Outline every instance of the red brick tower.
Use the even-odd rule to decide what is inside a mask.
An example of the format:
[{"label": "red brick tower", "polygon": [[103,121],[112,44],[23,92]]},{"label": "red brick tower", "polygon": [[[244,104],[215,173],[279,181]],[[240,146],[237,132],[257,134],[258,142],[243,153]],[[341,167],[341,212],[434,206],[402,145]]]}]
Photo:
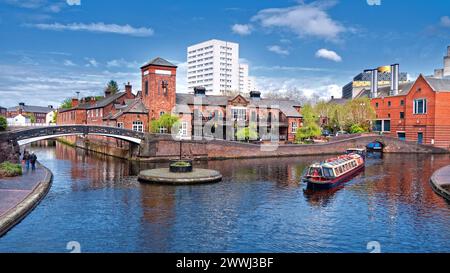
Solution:
[{"label": "red brick tower", "polygon": [[171,113],[176,104],[176,74],[177,66],[163,59],[158,57],[141,67],[142,79],[142,98],[144,105],[148,108],[150,120],[159,118],[164,113]]}]

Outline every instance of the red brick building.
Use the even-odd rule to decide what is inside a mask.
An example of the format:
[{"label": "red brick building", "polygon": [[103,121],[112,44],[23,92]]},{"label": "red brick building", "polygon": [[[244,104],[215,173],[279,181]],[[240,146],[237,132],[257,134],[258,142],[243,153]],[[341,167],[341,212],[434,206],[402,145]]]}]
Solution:
[{"label": "red brick building", "polygon": [[[262,98],[259,92],[252,92],[249,98],[238,95],[234,97],[222,96],[210,96],[205,94],[205,89],[201,87],[195,89],[195,94],[176,93],[176,80],[177,66],[161,58],[156,58],[141,67],[142,91],[136,96],[132,94],[130,85],[125,86],[126,91],[112,95],[106,93],[104,99],[97,101],[84,101],[79,104],[77,100],[73,100],[73,108],[59,111],[58,118],[58,124],[90,124],[114,126],[141,131],[149,131],[149,123],[167,113],[178,115],[180,119],[180,128],[178,136],[184,139],[189,139],[193,137],[204,138],[202,137],[236,140],[236,133],[240,128],[252,126],[258,133],[258,139],[265,140],[294,141],[297,128],[302,126],[301,106],[298,102],[287,100],[271,100]],[[160,128],[160,133],[167,133],[169,128]]]},{"label": "red brick building", "polygon": [[[126,109],[129,105],[133,104],[135,100],[139,101],[132,92],[132,88],[129,84],[125,86],[125,92],[119,92],[115,94],[110,94],[106,92],[104,98],[99,100],[96,100],[92,97],[78,101],[78,99],[72,99],[72,108],[68,109],[58,109],[57,124],[76,124],[99,125],[106,125],[117,126],[117,124],[110,121],[109,118],[113,115]],[[145,126],[149,126],[146,118],[143,122],[145,121]],[[144,131],[146,127],[142,127],[142,131]],[[130,125],[129,129],[133,129]]]},{"label": "red brick building", "polygon": [[40,124],[46,124],[46,122],[47,114],[56,110],[50,105],[47,107],[37,106],[27,105],[24,103],[19,103],[19,105],[14,107],[8,108],[7,110],[6,117],[9,118],[13,118],[20,114],[24,116],[28,116],[30,117],[34,116],[35,120],[35,123]]},{"label": "red brick building", "polygon": [[404,140],[413,141],[424,144],[431,144],[443,148],[450,149],[450,119],[448,118],[450,114],[450,79],[441,79],[420,75],[415,82],[406,83],[399,86],[398,92],[394,95],[390,88],[382,88],[377,90],[377,96],[372,98],[372,105],[376,111],[377,117],[374,123],[374,131],[382,132],[387,135],[397,137]]}]

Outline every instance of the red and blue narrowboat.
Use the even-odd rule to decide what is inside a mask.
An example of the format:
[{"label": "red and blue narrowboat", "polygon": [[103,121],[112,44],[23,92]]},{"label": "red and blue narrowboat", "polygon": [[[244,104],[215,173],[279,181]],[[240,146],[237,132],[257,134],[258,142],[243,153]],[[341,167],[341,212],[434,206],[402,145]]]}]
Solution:
[{"label": "red and blue narrowboat", "polygon": [[313,190],[331,189],[339,185],[344,182],[347,182],[365,167],[365,161],[363,156],[355,153],[351,153],[327,160],[323,162],[314,164],[307,168],[303,177],[303,181],[307,183],[307,188]]}]

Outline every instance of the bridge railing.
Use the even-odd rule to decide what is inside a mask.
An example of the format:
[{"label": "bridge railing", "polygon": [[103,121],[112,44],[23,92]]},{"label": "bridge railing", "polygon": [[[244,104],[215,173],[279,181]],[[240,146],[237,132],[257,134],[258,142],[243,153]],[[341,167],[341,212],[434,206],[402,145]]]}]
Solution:
[{"label": "bridge railing", "polygon": [[15,138],[17,141],[21,140],[53,135],[86,135],[91,134],[119,136],[123,136],[132,138],[143,139],[146,133],[134,131],[126,129],[114,127],[101,126],[89,125],[63,125],[61,126],[55,126],[32,128],[9,132],[11,138]]}]

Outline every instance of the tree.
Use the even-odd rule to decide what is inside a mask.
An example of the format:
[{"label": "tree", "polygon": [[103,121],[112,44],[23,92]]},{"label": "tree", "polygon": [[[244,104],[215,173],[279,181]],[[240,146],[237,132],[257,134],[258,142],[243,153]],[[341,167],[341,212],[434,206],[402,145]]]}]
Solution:
[{"label": "tree", "polygon": [[31,123],[33,124],[36,123],[36,116],[35,118],[34,114],[30,114],[26,115],[23,115],[28,118],[29,118]]},{"label": "tree", "polygon": [[359,98],[346,102],[345,106],[348,117],[348,123],[347,125],[350,129],[353,125],[357,125],[365,131],[369,131],[370,127],[370,121],[376,117],[376,112],[371,105],[370,99],[366,98]]},{"label": "tree", "polygon": [[52,123],[55,124],[57,123],[57,119],[58,113],[59,112],[55,111],[54,112],[52,120]]},{"label": "tree", "polygon": [[366,130],[358,124],[355,124],[350,127],[350,133],[353,134],[363,133],[367,131]]},{"label": "tree", "polygon": [[311,138],[317,137],[321,135],[321,130],[318,124],[317,116],[315,112],[313,107],[311,105],[307,104],[302,108],[303,122],[303,126],[297,129],[296,134],[296,141],[298,142],[302,142],[308,139],[313,139]]},{"label": "tree", "polygon": [[345,128],[348,120],[347,111],[344,105],[338,104],[332,104],[332,108],[330,109],[331,113],[329,125],[335,131],[343,131]]},{"label": "tree", "polygon": [[7,128],[7,119],[5,117],[1,116],[0,117],[0,131],[5,131]]},{"label": "tree", "polygon": [[59,108],[62,109],[69,109],[73,107],[72,104],[72,99],[70,98],[66,98],[62,103]]},{"label": "tree", "polygon": [[236,136],[237,140],[242,141],[244,140],[248,142],[250,140],[257,140],[258,138],[258,134],[255,129],[254,126],[250,126],[248,127],[243,128],[239,129],[236,133]]},{"label": "tree", "polygon": [[105,88],[105,93],[115,94],[119,92],[120,90],[116,81],[112,80],[111,81],[110,80]]},{"label": "tree", "polygon": [[150,129],[152,133],[160,133],[160,129],[162,128],[166,128],[167,129],[167,133],[178,132],[179,128],[179,117],[177,116],[166,113],[166,114],[163,115],[158,119],[151,121],[151,124]]}]

